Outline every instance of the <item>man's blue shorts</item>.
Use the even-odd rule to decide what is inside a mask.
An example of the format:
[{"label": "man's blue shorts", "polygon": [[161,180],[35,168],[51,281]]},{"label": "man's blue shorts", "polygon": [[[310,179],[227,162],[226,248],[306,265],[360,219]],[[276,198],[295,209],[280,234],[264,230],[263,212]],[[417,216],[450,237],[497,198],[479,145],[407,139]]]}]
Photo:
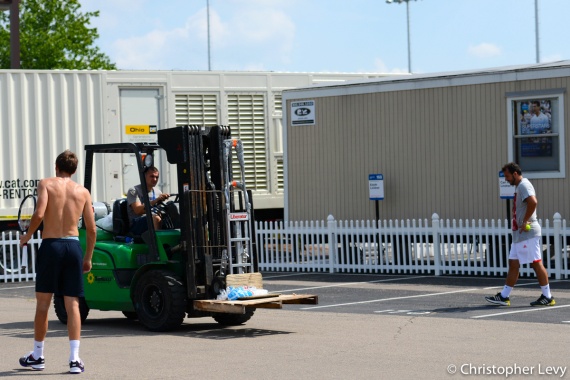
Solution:
[{"label": "man's blue shorts", "polygon": [[142,235],[142,233],[148,230],[148,225],[147,220],[145,215],[143,215],[132,220],[130,231],[133,235]]},{"label": "man's blue shorts", "polygon": [[59,296],[84,297],[83,276],[83,253],[78,239],[60,238],[48,238],[43,239],[36,259],[36,292],[49,293],[53,293]]}]

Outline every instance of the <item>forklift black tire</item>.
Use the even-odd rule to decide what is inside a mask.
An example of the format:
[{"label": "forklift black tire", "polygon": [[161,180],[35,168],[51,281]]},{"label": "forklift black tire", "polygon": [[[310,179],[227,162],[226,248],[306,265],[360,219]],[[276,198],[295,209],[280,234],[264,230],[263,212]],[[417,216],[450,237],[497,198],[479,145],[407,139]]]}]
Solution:
[{"label": "forklift black tire", "polygon": [[[65,308],[64,300],[63,296],[54,296],[54,300],[53,300],[55,312],[57,317],[62,324],[67,324],[67,312]],[[81,320],[81,324],[86,320],[90,310],[86,302],[84,297],[79,297],[79,305]]]},{"label": "forklift black tire", "polygon": [[243,314],[218,313],[214,313],[212,316],[216,322],[224,326],[235,326],[243,324],[248,321],[252,317],[254,313],[254,309],[249,309]]},{"label": "forklift black tire", "polygon": [[136,312],[122,311],[122,313],[127,319],[132,320],[138,320],[138,314]]},{"label": "forklift black tire", "polygon": [[136,286],[134,297],[134,306],[140,322],[148,329],[152,331],[166,331],[171,330],[181,325],[186,314],[186,297],[185,288],[179,278],[171,272],[162,270],[150,270],[141,277]]}]

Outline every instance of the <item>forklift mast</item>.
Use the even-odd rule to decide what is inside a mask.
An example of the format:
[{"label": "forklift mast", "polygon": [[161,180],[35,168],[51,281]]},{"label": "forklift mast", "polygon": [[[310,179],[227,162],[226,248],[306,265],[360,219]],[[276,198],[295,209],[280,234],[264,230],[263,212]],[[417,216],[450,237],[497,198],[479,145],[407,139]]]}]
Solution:
[{"label": "forklift mast", "polygon": [[188,298],[202,298],[208,294],[214,281],[223,276],[223,257],[228,245],[227,237],[226,208],[233,209],[233,205],[226,205],[223,190],[225,186],[223,144],[230,136],[230,127],[220,126],[202,128],[198,126],[184,126],[158,131],[158,144],[165,150],[168,162],[177,165],[177,172],[180,216],[181,248],[185,262],[186,279]]}]

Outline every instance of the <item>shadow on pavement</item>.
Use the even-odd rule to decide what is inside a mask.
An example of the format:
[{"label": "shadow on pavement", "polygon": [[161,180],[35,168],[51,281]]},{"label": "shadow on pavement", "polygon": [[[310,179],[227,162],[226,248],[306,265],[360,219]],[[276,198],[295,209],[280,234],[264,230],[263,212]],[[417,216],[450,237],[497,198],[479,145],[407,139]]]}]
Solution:
[{"label": "shadow on pavement", "polygon": [[[88,339],[92,338],[103,337],[146,336],[185,336],[203,339],[225,340],[230,339],[253,338],[264,336],[286,335],[293,333],[288,331],[270,330],[248,328],[244,325],[229,327],[222,326],[215,322],[209,323],[193,323],[188,319],[177,329],[166,332],[150,332],[138,322],[124,318],[102,318],[88,319],[82,325],[82,338]],[[0,336],[8,336],[18,338],[33,339],[33,321],[20,322],[0,323]],[[47,339],[55,337],[67,337],[67,327],[58,320],[50,320]]]}]

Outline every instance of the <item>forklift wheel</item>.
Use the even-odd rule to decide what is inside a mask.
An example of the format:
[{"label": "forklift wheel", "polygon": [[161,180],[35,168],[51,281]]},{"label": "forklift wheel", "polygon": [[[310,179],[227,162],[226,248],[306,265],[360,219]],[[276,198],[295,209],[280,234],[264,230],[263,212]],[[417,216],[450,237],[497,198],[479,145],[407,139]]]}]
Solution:
[{"label": "forklift wheel", "polygon": [[240,325],[248,321],[254,314],[254,309],[250,310],[246,310],[245,314],[240,314],[218,313],[213,313],[213,317],[215,321],[224,326],[235,326]]},{"label": "forklift wheel", "polygon": [[[67,324],[67,312],[65,308],[64,300],[63,296],[54,296],[54,307],[56,315],[61,323]],[[81,318],[82,324],[86,319],[89,313],[89,308],[86,302],[84,297],[79,297],[79,306]]]},{"label": "forklift wheel", "polygon": [[181,325],[186,314],[186,297],[185,288],[179,278],[172,272],[161,270],[150,270],[141,277],[136,286],[134,298],[135,308],[140,322],[151,331],[168,331]]}]

